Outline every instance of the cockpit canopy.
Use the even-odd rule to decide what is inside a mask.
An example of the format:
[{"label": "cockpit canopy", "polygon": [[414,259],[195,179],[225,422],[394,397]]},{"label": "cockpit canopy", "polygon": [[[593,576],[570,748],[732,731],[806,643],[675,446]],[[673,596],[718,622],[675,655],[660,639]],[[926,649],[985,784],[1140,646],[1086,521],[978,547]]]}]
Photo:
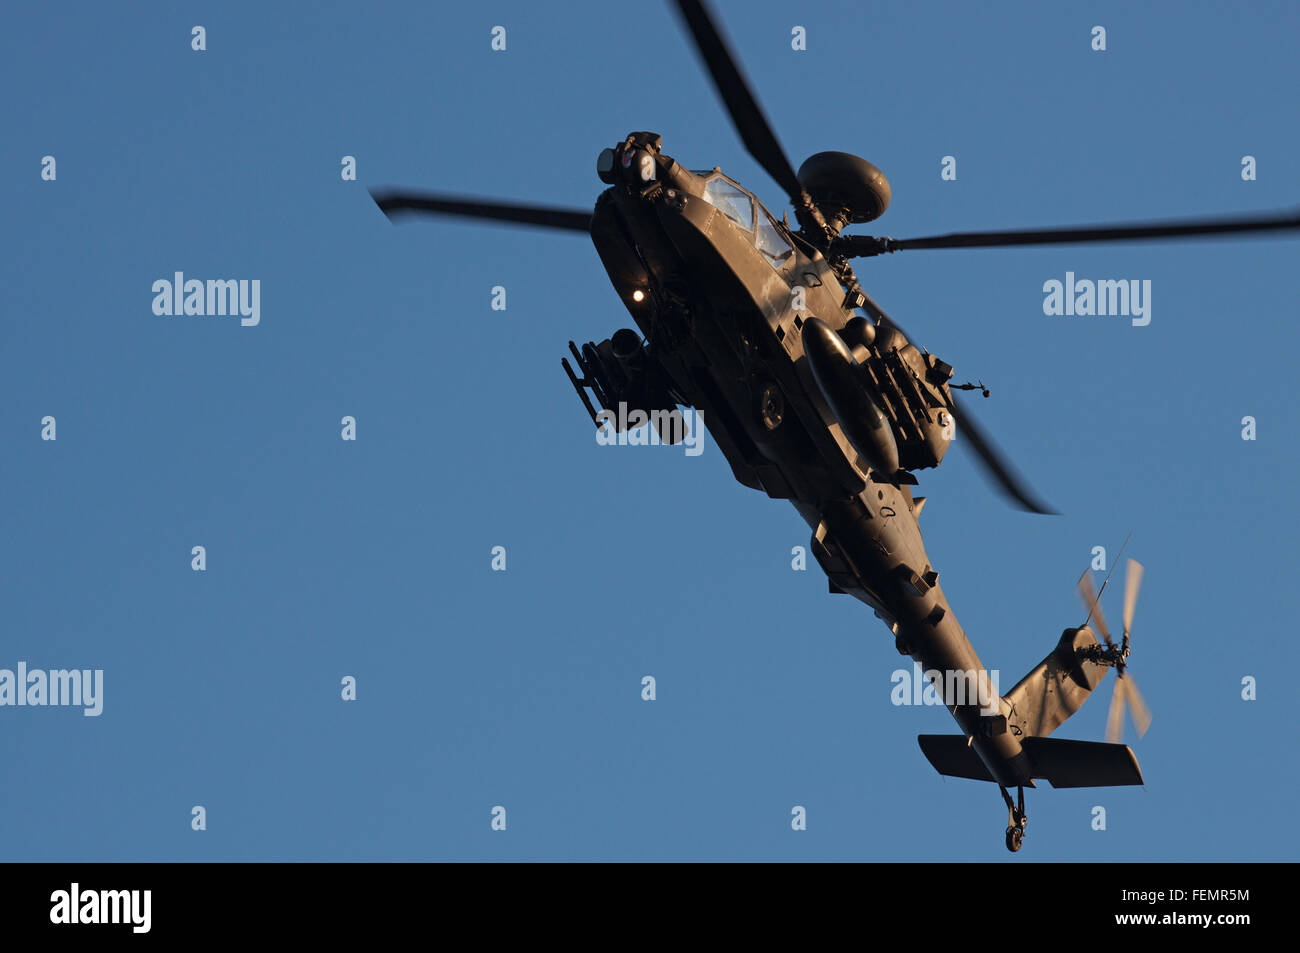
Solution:
[{"label": "cockpit canopy", "polygon": [[792,246],[780,232],[769,214],[753,196],[723,174],[716,172],[696,173],[706,178],[703,195],[708,202],[720,211],[742,232],[749,238],[774,268],[780,268],[793,252]]}]

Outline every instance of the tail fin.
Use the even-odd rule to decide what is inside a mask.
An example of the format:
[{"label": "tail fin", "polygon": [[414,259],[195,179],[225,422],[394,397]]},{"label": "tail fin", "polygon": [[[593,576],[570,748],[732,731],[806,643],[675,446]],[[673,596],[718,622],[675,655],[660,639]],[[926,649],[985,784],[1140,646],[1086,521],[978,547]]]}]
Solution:
[{"label": "tail fin", "polygon": [[[1005,696],[1003,710],[1009,727],[1018,734],[1033,780],[1045,780],[1054,787],[1073,787],[1135,785],[1144,783],[1134,753],[1126,745],[1047,738],[1050,733],[1077,711],[1105,676],[1107,667],[1081,657],[1083,651],[1098,644],[1091,628],[1065,629],[1056,647]],[[918,738],[922,750],[934,768],[942,775],[987,781],[995,780],[965,735],[923,735]]]},{"label": "tail fin", "polygon": [[[1054,788],[1135,785],[1144,783],[1139,765],[1132,750],[1127,745],[1038,737],[1029,737],[1022,740],[1023,749],[1029,759],[1032,779],[1046,781]],[[994,781],[986,766],[962,735],[923,735],[918,738],[923,753],[940,774],[977,780]]]},{"label": "tail fin", "polygon": [[1091,692],[1104,678],[1107,668],[1094,662],[1080,659],[1079,651],[1098,644],[1090,628],[1084,627],[1064,631],[1056,647],[1004,697],[1010,708],[1008,721],[1019,725],[1025,736],[1046,737],[1080,708]]}]

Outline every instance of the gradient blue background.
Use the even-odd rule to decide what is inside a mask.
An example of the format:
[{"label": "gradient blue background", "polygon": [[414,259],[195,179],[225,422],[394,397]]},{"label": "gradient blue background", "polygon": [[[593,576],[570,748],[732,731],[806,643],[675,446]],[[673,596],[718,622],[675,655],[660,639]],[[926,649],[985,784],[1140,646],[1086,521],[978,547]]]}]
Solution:
[{"label": "gradient blue background", "polygon": [[[943,709],[893,707],[890,674],[905,662],[870,612],[789,563],[809,532],[790,507],[735,484],[718,449],[602,449],[558,365],[568,339],[598,340],[629,323],[585,237],[453,222],[387,223],[365,189],[397,184],[589,207],[600,190],[594,157],[633,129],[654,129],[686,167],[723,166],[779,211],[783,197],[743,151],[667,4],[239,4],[46,4],[6,12],[0,32],[3,228],[0,244],[0,666],[104,668],[105,712],[96,720],[69,709],[0,708],[0,857],[23,860],[604,859],[1004,859],[1005,811],[993,786],[940,778],[918,752],[916,734],[956,730]],[[928,548],[960,621],[1007,688],[1083,616],[1072,588],[1094,545],[1129,548],[1147,566],[1132,663],[1156,718],[1137,750],[1146,788],[1032,792],[1024,859],[1296,859],[1297,730],[1295,610],[1297,242],[1267,241],[906,253],[860,264],[863,285],[926,345],[994,393],[976,409],[1061,518],[1028,517],[1003,505],[961,450],[922,480]],[[719,13],[794,163],[823,148],[862,153],[890,176],[894,203],[876,231],[892,235],[1264,210],[1296,204],[1300,154],[1296,5],[762,3],[722,3]],[[151,283],[179,269],[189,277],[262,279],[262,321],[153,316]],[[1153,281],[1153,322],[1043,316],[1041,285],[1065,274]],[[1101,739],[1109,685],[1059,734]],[[489,571],[492,546],[508,547],[508,572]],[[1090,51],[1092,25],[1108,27],[1109,51]],[[340,181],[341,156],[357,156],[359,181]],[[493,25],[508,27],[508,52],[489,51]],[[1240,180],[1242,155],[1258,157],[1259,181]],[[359,700],[340,701],[340,678],[357,676]],[[208,572],[189,570],[193,545],[207,546]],[[207,52],[190,51],[191,25],[207,27]],[[790,51],[793,25],[807,27],[809,52]],[[340,441],[341,416],[357,417],[359,440]],[[640,700],[642,675],[658,678],[658,701]],[[39,440],[45,414],[58,418],[58,442]],[[1258,701],[1239,699],[1244,675],[1259,679]],[[506,313],[488,308],[496,284],[509,289]],[[488,828],[496,804],[509,809],[506,833]],[[808,831],[790,830],[794,804],[808,808]],[[208,830],[190,830],[192,805],[207,807]],[[44,154],[58,158],[57,182],[39,178]],[[958,157],[957,182],[938,176],[945,154]],[[1245,414],[1259,418],[1259,440],[1240,439]],[[1096,804],[1108,808],[1108,831],[1089,827]],[[1119,583],[1105,597],[1118,620]]]}]

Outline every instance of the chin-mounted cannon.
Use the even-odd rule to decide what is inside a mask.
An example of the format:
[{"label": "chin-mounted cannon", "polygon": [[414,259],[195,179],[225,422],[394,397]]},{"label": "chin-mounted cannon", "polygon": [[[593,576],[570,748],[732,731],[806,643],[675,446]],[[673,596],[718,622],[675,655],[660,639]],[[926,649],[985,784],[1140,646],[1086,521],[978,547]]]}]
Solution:
[{"label": "chin-mounted cannon", "polygon": [[[567,358],[562,358],[562,365],[571,383],[597,427],[611,426],[616,432],[635,428],[648,422],[654,425],[663,443],[674,444],[684,439],[683,429],[672,422],[681,420],[676,401],[669,390],[665,373],[649,354],[638,333],[626,327],[600,343],[588,342],[579,349],[572,340],[569,349],[578,369],[577,373]],[[587,393],[588,389],[602,410],[598,413]]]}]

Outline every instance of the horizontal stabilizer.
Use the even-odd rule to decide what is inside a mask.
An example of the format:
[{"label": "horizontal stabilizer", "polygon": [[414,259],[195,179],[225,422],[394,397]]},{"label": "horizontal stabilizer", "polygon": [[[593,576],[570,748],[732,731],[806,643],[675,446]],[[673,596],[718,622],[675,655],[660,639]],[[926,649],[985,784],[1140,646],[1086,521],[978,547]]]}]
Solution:
[{"label": "horizontal stabilizer", "polygon": [[1136,757],[1127,745],[1064,739],[1029,737],[1021,742],[1033,765],[1033,777],[1046,780],[1055,788],[1139,785],[1144,783]]},{"label": "horizontal stabilizer", "polygon": [[[1135,755],[1127,745],[1052,738],[1026,737],[1021,741],[1032,779],[1045,780],[1054,788],[1139,785],[1144,783]],[[995,780],[964,735],[919,735],[918,740],[923,753],[941,775],[991,782]]]},{"label": "horizontal stabilizer", "polygon": [[923,753],[933,766],[941,775],[987,781],[995,780],[964,735],[919,735],[918,740]]}]

